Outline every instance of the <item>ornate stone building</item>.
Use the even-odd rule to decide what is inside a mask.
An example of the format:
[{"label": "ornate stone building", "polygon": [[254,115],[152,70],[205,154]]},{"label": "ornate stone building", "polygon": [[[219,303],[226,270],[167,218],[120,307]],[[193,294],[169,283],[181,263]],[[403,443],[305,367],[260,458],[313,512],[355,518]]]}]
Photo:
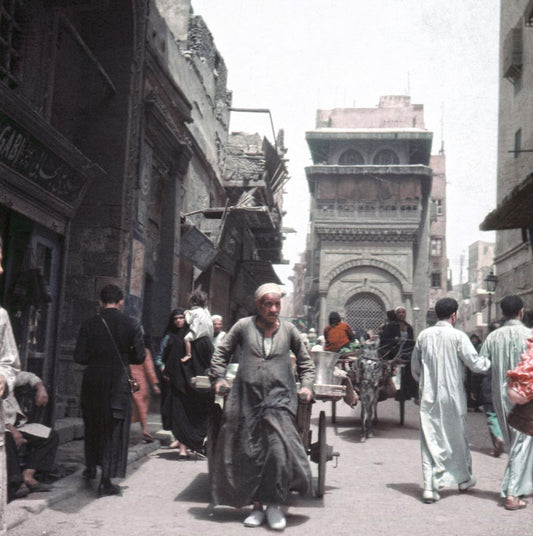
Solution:
[{"label": "ornate stone building", "polygon": [[495,298],[498,303],[506,294],[518,294],[523,298],[526,310],[533,315],[533,105],[531,94],[533,87],[533,2],[529,0],[502,0],[501,5],[500,36],[500,61],[497,190],[497,206],[481,224],[481,230],[496,230],[495,270],[498,280]]},{"label": "ornate stone building", "polygon": [[[49,420],[77,412],[80,372],[71,360],[79,324],[96,310],[99,290],[107,283],[116,283],[126,291],[125,312],[141,320],[147,334],[157,339],[164,330],[171,309],[186,302],[191,289],[200,286],[209,294],[212,311],[223,314],[227,321],[249,310],[249,295],[233,297],[232,286],[245,280],[247,291],[273,276],[270,262],[281,256],[281,186],[286,179],[283,142],[256,141],[232,158],[234,171],[239,160],[254,160],[254,166],[237,174],[237,181],[225,173],[231,94],[226,87],[227,69],[202,18],[193,14],[190,0],[81,0],[74,2],[50,0],[0,0],[0,232],[3,237],[6,272],[0,284],[0,299],[11,314],[24,367],[42,377],[53,395]],[[210,221],[203,213],[214,208],[218,219]]]},{"label": "ornate stone building", "polygon": [[419,329],[425,326],[427,314],[446,287],[445,222],[445,186],[444,155],[437,156],[438,184],[432,201],[431,133],[424,128],[423,105],[412,104],[407,96],[382,96],[378,108],[318,110],[315,130],[305,133],[314,163],[306,171],[311,197],[311,230],[308,239],[306,267],[306,292],[309,324],[322,330],[327,323],[329,312],[337,310],[353,328],[362,330],[375,329],[384,321],[386,311],[402,304],[406,307],[409,321]]}]

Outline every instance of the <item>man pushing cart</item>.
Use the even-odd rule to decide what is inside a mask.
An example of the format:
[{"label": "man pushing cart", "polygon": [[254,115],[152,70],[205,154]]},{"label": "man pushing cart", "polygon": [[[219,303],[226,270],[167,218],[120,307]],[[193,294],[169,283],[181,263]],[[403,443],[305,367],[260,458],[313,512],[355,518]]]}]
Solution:
[{"label": "man pushing cart", "polygon": [[[254,297],[258,315],[240,319],[227,334],[213,355],[209,375],[216,394],[224,396],[230,388],[225,378],[227,364],[237,347],[241,347],[239,368],[226,401],[213,459],[211,481],[213,504],[240,507],[252,504],[254,508],[244,521],[245,526],[260,526],[266,520],[272,530],[284,530],[286,522],[281,506],[286,503],[290,492],[295,491],[308,496],[312,490],[311,472],[306,452],[298,431],[296,420],[298,401],[308,403],[312,402],[315,367],[295,326],[279,318],[282,292],[278,285],[270,283],[259,286]],[[298,389],[290,358],[291,350],[296,358],[296,371],[301,385]]]}]

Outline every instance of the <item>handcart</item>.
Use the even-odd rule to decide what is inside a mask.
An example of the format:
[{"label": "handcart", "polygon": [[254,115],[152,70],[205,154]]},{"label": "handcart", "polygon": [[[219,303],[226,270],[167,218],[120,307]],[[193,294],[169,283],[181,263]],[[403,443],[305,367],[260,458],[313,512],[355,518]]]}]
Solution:
[{"label": "handcart", "polygon": [[[316,442],[311,443],[311,418],[313,403],[306,403],[299,401],[297,413],[297,428],[307,454],[313,462],[318,464],[318,476],[315,494],[318,498],[323,497],[325,489],[325,483],[326,463],[339,455],[326,441],[326,419],[324,411],[320,411],[318,423],[318,437]],[[330,400],[337,400],[343,397],[345,393],[345,387],[341,385],[335,385],[331,383],[322,383],[324,379],[333,377],[333,371],[338,355],[330,352],[312,352],[317,370],[317,376],[314,387],[315,400],[325,401]],[[220,428],[223,410],[223,400],[215,400],[210,412],[208,423],[206,451],[208,463],[208,470],[210,478],[212,474],[212,466],[218,433]],[[192,378],[193,387],[202,390],[209,390],[211,387],[208,376],[197,376]],[[231,389],[233,378],[226,378]],[[320,356],[315,354],[332,354],[329,356]],[[325,371],[331,369],[330,377]]]},{"label": "handcart", "polygon": [[[313,404],[298,403],[297,427],[305,449],[312,461],[318,464],[318,477],[315,493],[318,498],[323,497],[325,488],[326,463],[340,456],[326,441],[326,415],[324,410],[320,410],[318,422],[318,436],[316,442],[311,443],[312,433],[310,425]],[[334,369],[339,356],[335,352],[315,351],[310,353],[315,364],[316,372],[315,383],[313,388],[315,401],[331,401],[332,405],[346,395],[346,389],[344,385],[334,384]]]}]

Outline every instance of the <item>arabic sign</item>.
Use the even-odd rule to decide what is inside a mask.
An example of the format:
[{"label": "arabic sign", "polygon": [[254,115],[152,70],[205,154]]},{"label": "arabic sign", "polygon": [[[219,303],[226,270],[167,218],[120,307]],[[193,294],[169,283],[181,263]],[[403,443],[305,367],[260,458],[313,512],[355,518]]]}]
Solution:
[{"label": "arabic sign", "polygon": [[68,203],[73,203],[81,192],[85,181],[82,176],[75,172],[71,167],[0,111],[0,162],[38,185],[50,193]]}]

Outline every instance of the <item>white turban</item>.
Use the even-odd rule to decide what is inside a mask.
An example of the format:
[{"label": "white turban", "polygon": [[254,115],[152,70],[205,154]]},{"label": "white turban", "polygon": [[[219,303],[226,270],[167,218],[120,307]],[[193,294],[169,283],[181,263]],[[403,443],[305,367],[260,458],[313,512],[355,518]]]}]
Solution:
[{"label": "white turban", "polygon": [[212,321],[218,320],[222,321],[223,319],[221,315],[215,314],[216,315],[212,315],[211,318]]},{"label": "white turban", "polygon": [[402,305],[398,306],[394,310],[396,314],[399,311],[397,310],[403,309],[401,310],[407,311],[406,307]]},{"label": "white turban", "polygon": [[260,300],[264,295],[269,294],[275,294],[282,295],[282,291],[280,286],[274,283],[266,283],[260,286],[259,286],[254,295],[255,300]]}]

